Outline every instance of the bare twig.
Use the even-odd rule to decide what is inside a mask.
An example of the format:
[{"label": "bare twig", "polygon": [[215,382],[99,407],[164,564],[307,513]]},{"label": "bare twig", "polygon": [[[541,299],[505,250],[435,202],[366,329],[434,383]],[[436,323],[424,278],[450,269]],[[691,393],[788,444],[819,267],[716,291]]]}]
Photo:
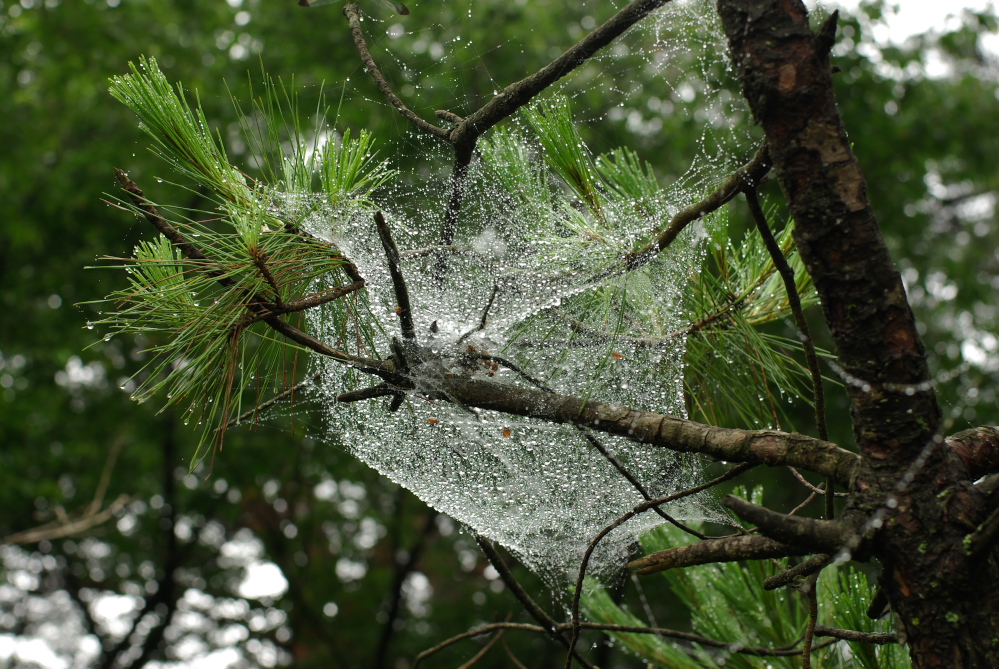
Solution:
[{"label": "bare twig", "polygon": [[243,324],[244,327],[271,318],[307,310],[341,298],[346,295],[359,290],[365,287],[365,280],[361,280],[344,286],[338,286],[314,295],[308,296],[298,300],[276,304],[272,307],[265,304],[263,309],[247,317]]},{"label": "bare twig", "polygon": [[504,640],[503,643],[503,647],[508,657],[517,669],[527,669],[527,667],[517,658]]},{"label": "bare twig", "polygon": [[379,669],[384,666],[391,639],[395,631],[395,626],[400,614],[403,595],[403,586],[408,575],[413,572],[422,557],[427,542],[436,530],[436,520],[439,512],[428,507],[428,512],[416,541],[409,551],[405,562],[396,562],[395,571],[391,588],[391,597],[388,608],[385,622],[382,626],[382,633],[377,646],[377,653],[374,664],[375,669]]},{"label": "bare twig", "polygon": [[773,590],[791,583],[798,578],[807,576],[823,568],[832,560],[832,556],[828,554],[820,553],[809,558],[801,563],[765,580],[763,586],[765,590]]},{"label": "bare twig", "polygon": [[402,335],[405,340],[416,341],[416,334],[408,291],[401,269],[399,251],[393,239],[389,228],[381,212],[377,211],[374,216],[377,229],[386,257],[397,301],[397,314],[400,320]]},{"label": "bare twig", "polygon": [[[620,625],[588,622],[583,622],[579,625],[585,629],[634,634],[651,634],[695,643],[699,645],[723,649],[735,654],[743,654],[755,656],[793,656],[802,654],[802,650],[788,647],[780,648],[773,648],[746,646],[742,644],[718,640],[687,632],[664,628]],[[826,643],[812,648],[815,651],[830,644]],[[569,627],[565,625],[560,627]]]},{"label": "bare twig", "polygon": [[9,535],[0,539],[0,545],[11,544],[31,544],[46,540],[50,541],[82,533],[106,522],[115,516],[132,500],[128,494],[121,494],[105,508],[101,510],[116,462],[125,444],[125,439],[119,438],[112,442],[92,499],[82,510],[67,515],[60,505],[55,508],[56,519],[40,526]]},{"label": "bare twig", "polygon": [[737,170],[731,175],[714,191],[703,199],[686,207],[676,214],[665,228],[660,232],[653,241],[626,258],[628,269],[634,269],[647,263],[670,244],[689,224],[718,209],[732,199],[749,184],[758,184],[768,172],[771,164],[767,146],[764,144],[747,164]]},{"label": "bare twig", "polygon": [[[820,439],[828,441],[828,431],[826,421],[824,390],[818,358],[797,290],[793,270],[788,263],[770,228],[758,197],[757,190],[758,184],[754,183],[745,185],[743,191],[758,230],[775,266],[783,281],[792,313],[800,336],[813,386],[813,402],[817,431]],[[825,496],[825,516],[828,521],[834,518],[834,482],[827,476]]]},{"label": "bare twig", "polygon": [[521,603],[529,615],[542,625],[542,628],[560,643],[569,650],[569,657],[575,657],[586,669],[595,669],[592,664],[570,646],[569,641],[561,634],[565,629],[559,625],[538,605],[534,601],[513,575],[500,555],[486,537],[476,535],[476,540],[486,557],[500,575],[504,583]]},{"label": "bare twig", "polygon": [[867,633],[851,630],[835,628],[816,624],[814,630],[814,635],[818,637],[830,637],[837,639],[870,644],[883,645],[899,643],[899,637],[897,633]]},{"label": "bare twig", "polygon": [[478,662],[502,637],[505,631],[504,629],[500,629],[485,646],[468,661],[459,666],[458,669],[468,669]]},{"label": "bare twig", "polygon": [[629,28],[670,0],[635,0],[587,35],[550,63],[534,74],[508,86],[477,111],[465,118],[459,126],[451,131],[450,138],[454,145],[468,144],[491,127],[514,113],[555,82],[581,65],[598,51],[609,44]]},{"label": "bare twig", "polygon": [[638,575],[647,575],[670,569],[711,563],[786,557],[807,554],[807,549],[782,543],[763,536],[746,534],[727,536],[669,549],[650,554],[631,562],[626,566]]},{"label": "bare twig", "polygon": [[597,534],[587,547],[581,562],[574,593],[571,611],[572,615],[572,636],[568,646],[569,652],[566,658],[566,669],[570,669],[580,631],[580,624],[579,607],[587,566],[593,552],[601,540],[618,527],[635,516],[650,509],[656,508],[660,505],[695,494],[735,477],[748,470],[750,466],[742,465],[730,470],[724,474],[704,484],[671,494],[661,498],[647,501],[637,506],[631,511],[623,515],[607,526]]},{"label": "bare twig", "polygon": [[352,36],[365,67],[365,71],[370,75],[382,93],[391,104],[396,107],[403,116],[421,130],[433,136],[447,140],[450,132],[426,121],[407,107],[398,96],[394,93],[375,63],[366,44],[360,22],[360,15],[356,4],[350,3],[344,7],[343,13],[348,19]]},{"label": "bare twig", "polygon": [[[688,642],[708,647],[723,649],[730,653],[754,656],[796,656],[802,654],[803,650],[792,648],[776,648],[758,647],[714,639],[696,634],[668,628],[624,625],[594,622],[580,622],[580,628],[589,630],[630,634],[649,634]],[[525,631],[539,633],[551,633],[543,627],[523,623],[499,622],[480,626],[454,636],[419,654],[414,662],[413,669],[417,669],[423,661],[435,654],[459,642],[496,631],[508,630]],[[892,643],[892,640],[881,640],[882,637],[894,637],[894,634],[879,635],[856,632],[821,626],[816,626],[816,636],[822,636],[875,643]],[[572,624],[564,623],[555,626],[556,631],[563,632],[572,630]],[[832,641],[813,646],[813,651],[828,646]]]},{"label": "bare twig", "polygon": [[[644,486],[614,456],[585,428],[577,426],[577,428],[590,444],[596,448],[601,454],[642,496],[647,501],[652,501],[653,499]],[[702,540],[707,539],[707,536],[672,517],[658,506],[654,506],[653,510],[668,522],[685,532]]]},{"label": "bare twig", "polygon": [[484,330],[487,324],[489,312],[494,302],[499,289],[495,284],[494,286],[489,299],[484,309],[479,323],[476,327],[461,335],[455,343],[459,347],[468,337],[475,333]]}]

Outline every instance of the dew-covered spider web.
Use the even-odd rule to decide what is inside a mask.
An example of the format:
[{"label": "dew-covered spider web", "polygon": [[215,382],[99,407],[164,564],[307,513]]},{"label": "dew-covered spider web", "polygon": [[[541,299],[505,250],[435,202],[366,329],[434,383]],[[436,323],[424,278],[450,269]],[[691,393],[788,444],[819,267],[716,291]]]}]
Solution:
[{"label": "dew-covered spider web", "polygon": [[[419,347],[430,351],[409,368],[412,385],[400,405],[394,395],[344,404],[336,398],[381,382],[335,360],[315,358],[321,380],[316,389],[328,425],[328,439],[474,531],[510,549],[534,570],[557,583],[575,571],[592,537],[644,498],[606,456],[611,455],[655,498],[702,483],[698,460],[619,437],[463,406],[439,393],[441,375],[457,374],[502,385],[526,387],[685,417],[683,388],[685,329],[690,323],[684,297],[701,266],[710,219],[693,223],[662,253],[633,270],[622,259],[648,244],[680,209],[700,199],[755,152],[745,109],[728,88],[725,48],[712,2],[670,3],[544,95],[537,105],[505,122],[482,137],[469,170],[455,238],[443,248],[439,243],[449,196],[451,153],[437,141],[412,131],[391,150],[418,157],[419,174],[376,197],[401,252],[401,268],[408,286]],[[307,231],[338,246],[366,280],[366,293],[310,311],[310,333],[354,355],[386,359],[401,336],[396,297],[371,207],[342,208],[325,199],[286,193],[282,209],[310,212],[300,221]],[[457,68],[498,91],[510,82],[490,81],[488,62],[531,48],[539,34],[482,51],[455,31],[478,20],[474,12],[432,31],[408,36],[411,49],[433,49],[442,69]],[[582,137],[591,123],[615,121],[636,152],[618,151],[596,156],[576,140],[581,175],[559,166],[556,154],[570,143],[549,126],[564,112]],[[638,536],[664,521],[650,511],[607,535],[591,559],[589,574],[607,574],[628,559]],[[701,139],[676,158],[677,175],[656,175],[638,158],[645,145],[663,147],[662,133],[678,124],[697,124]],[[385,24],[367,20],[365,30],[388,34],[371,51],[389,73],[406,79],[408,52],[393,49],[392,33],[400,31],[393,18]],[[723,519],[710,497],[700,494],[664,506],[677,519]],[[611,15],[609,3],[588,3],[585,16],[569,27],[580,34]],[[442,106],[416,84],[404,86],[410,108]],[[615,107],[588,109],[586,91],[599,86]],[[350,104],[385,104],[383,100],[355,100]],[[467,100],[456,90],[456,105]]]}]

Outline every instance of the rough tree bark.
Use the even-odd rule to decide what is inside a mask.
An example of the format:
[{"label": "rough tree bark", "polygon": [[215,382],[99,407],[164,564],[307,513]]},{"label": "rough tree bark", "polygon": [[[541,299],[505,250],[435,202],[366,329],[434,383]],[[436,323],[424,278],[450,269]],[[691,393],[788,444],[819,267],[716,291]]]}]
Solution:
[{"label": "rough tree bark", "polygon": [[922,344],[898,274],[887,251],[866,195],[866,184],[836,108],[829,54],[835,29],[835,15],[815,33],[809,28],[807,11],[800,0],[719,0],[718,7],[742,88],[756,118],[765,131],[776,174],[796,224],[795,239],[809,273],[814,279],[848,388],[855,434],[862,456],[849,510],[866,520],[862,529],[869,554],[884,566],[882,585],[907,637],[914,667],[999,667],[999,569],[993,547],[974,552],[970,535],[994,511],[997,500],[972,482],[974,473],[940,435],[940,409],[934,394]]}]

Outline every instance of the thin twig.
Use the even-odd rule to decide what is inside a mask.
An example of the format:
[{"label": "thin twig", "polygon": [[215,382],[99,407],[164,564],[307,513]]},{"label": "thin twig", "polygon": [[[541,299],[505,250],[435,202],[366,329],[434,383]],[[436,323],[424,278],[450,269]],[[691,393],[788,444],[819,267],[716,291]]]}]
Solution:
[{"label": "thin twig", "polygon": [[499,574],[504,583],[521,603],[530,616],[542,625],[543,629],[547,632],[567,649],[570,657],[575,657],[586,669],[597,669],[573,648],[561,633],[560,627],[530,596],[516,579],[498,552],[488,539],[476,534],[476,540],[486,557]]},{"label": "thin twig", "polygon": [[226,429],[242,423],[251,417],[254,416],[300,391],[313,384],[321,378],[323,372],[317,372],[309,377],[285,390],[266,401],[245,412],[239,416],[228,421],[225,426],[217,429]]},{"label": "thin twig", "polygon": [[[685,641],[708,647],[723,649],[731,653],[754,656],[781,657],[802,655],[803,651],[792,647],[772,648],[751,646],[714,639],[689,632],[657,627],[635,626],[593,622],[581,622],[580,627],[589,630],[630,634],[647,634]],[[544,627],[521,623],[500,622],[483,625],[454,636],[419,654],[414,662],[413,669],[417,669],[422,662],[431,656],[461,641],[473,638],[499,630],[512,630],[545,633],[549,632]],[[872,643],[893,643],[894,634],[868,634],[820,626],[816,626],[816,636],[834,637],[832,640],[812,647],[813,651],[826,647],[838,639],[844,639]],[[558,624],[555,631],[570,631],[572,624]]]},{"label": "thin twig", "polygon": [[525,631],[540,632],[544,633],[549,631],[542,627],[522,623],[500,622],[480,626],[466,632],[451,637],[431,648],[420,653],[414,660],[413,669],[417,669],[422,662],[427,658],[441,651],[450,646],[463,640],[472,638],[498,630],[512,629]]},{"label": "thin twig", "polygon": [[[634,634],[651,634],[695,643],[700,645],[724,649],[733,654],[743,654],[757,656],[790,656],[801,655],[804,651],[791,647],[771,648],[747,646],[737,643],[728,642],[701,636],[696,634],[665,628],[583,622],[579,625],[585,629]],[[830,642],[813,647],[813,651],[829,645]],[[563,625],[559,627],[569,627],[569,625]]]},{"label": "thin twig", "polygon": [[375,63],[366,44],[360,22],[360,17],[357,5],[350,3],[345,6],[343,12],[349,22],[351,32],[357,49],[365,66],[365,70],[372,78],[382,93],[390,103],[398,109],[400,113],[419,129],[433,136],[447,140],[451,132],[426,121],[414,112],[407,108],[400,98],[394,93]]},{"label": "thin twig", "polygon": [[408,291],[401,269],[399,252],[386,222],[380,210],[374,216],[377,230],[387,259],[389,271],[395,293],[398,306],[396,312],[400,321],[402,335],[405,340],[416,341],[416,334]]},{"label": "thin twig", "polygon": [[745,188],[746,184],[755,184],[760,182],[770,169],[771,163],[768,149],[765,143],[747,164],[739,168],[722,183],[717,189],[701,200],[686,207],[676,214],[662,231],[658,233],[655,239],[637,251],[627,255],[626,262],[628,269],[634,269],[647,263],[669,245],[691,223],[718,209],[732,199]]},{"label": "thin twig", "polygon": [[[641,482],[610,453],[606,449],[599,440],[595,437],[585,428],[577,425],[577,429],[598,452],[639,492],[646,501],[652,501],[653,499]],[[708,539],[707,535],[691,528],[673,517],[658,506],[654,506],[653,510],[661,517],[681,530],[702,540]]]},{"label": "thin twig", "polygon": [[283,302],[273,305],[256,303],[262,309],[251,315],[241,324],[245,327],[267,319],[311,309],[341,298],[365,287],[364,279],[351,284],[335,287],[320,293],[289,302]]},{"label": "thin twig", "polygon": [[797,578],[807,576],[823,568],[832,560],[832,555],[821,553],[813,556],[793,567],[789,568],[782,572],[766,579],[763,584],[764,590],[773,590],[791,583]]},{"label": "thin twig", "polygon": [[456,346],[460,346],[465,340],[473,334],[486,328],[488,314],[493,304],[499,289],[498,285],[494,285],[494,286],[489,299],[483,311],[479,324],[474,328],[465,333],[458,338],[456,342]]},{"label": "thin twig", "polygon": [[275,296],[275,303],[279,309],[283,309],[285,305],[282,298],[280,286],[267,265],[266,260],[266,255],[261,249],[257,253],[253,254],[253,261],[264,278],[273,291]]},{"label": "thin twig", "polygon": [[792,509],[787,515],[789,516],[793,516],[810,504],[816,497],[824,493],[820,492],[811,492],[807,498],[802,502]]},{"label": "thin twig", "polygon": [[500,629],[485,646],[468,661],[459,666],[458,669],[468,669],[478,662],[503,636],[505,629]]},{"label": "thin twig", "polygon": [[[436,530],[436,520],[439,513],[435,510],[428,507],[428,512],[416,541],[410,549],[405,562],[396,562],[395,571],[391,588],[391,596],[385,621],[382,627],[382,633],[378,643],[377,653],[373,667],[379,669],[385,665],[388,649],[398,621],[404,594],[403,589],[406,579],[416,568],[422,556],[427,543]],[[398,507],[402,508],[401,497]]]},{"label": "thin twig", "polygon": [[502,643],[505,651],[508,657],[517,669],[527,669],[527,667],[514,655],[512,651],[504,639]]},{"label": "thin twig", "polygon": [[[824,390],[818,358],[797,290],[793,270],[788,263],[770,228],[760,202],[757,191],[758,184],[754,183],[745,185],[743,191],[758,230],[786,289],[788,300],[802,343],[813,387],[813,402],[817,431],[820,439],[828,441],[828,430],[826,420]],[[832,520],[834,516],[834,482],[827,476],[825,494],[825,519]]]},{"label": "thin twig", "polygon": [[601,25],[597,27],[558,57],[535,73],[507,87],[474,113],[465,118],[463,122],[450,133],[452,144],[458,145],[472,141],[491,127],[514,113],[558,80],[586,62],[593,55],[638,22],[670,0],[634,0]]},{"label": "thin twig", "polygon": [[830,637],[843,640],[880,645],[895,644],[899,643],[899,635],[893,632],[885,633],[868,633],[850,630],[829,627],[822,625],[815,625],[814,634],[819,637]]},{"label": "thin twig", "polygon": [[818,573],[814,573],[808,577],[805,584],[802,588],[804,590],[808,605],[808,619],[804,636],[803,645],[802,669],[811,669],[811,652],[813,644],[815,627],[817,622],[817,581]]}]

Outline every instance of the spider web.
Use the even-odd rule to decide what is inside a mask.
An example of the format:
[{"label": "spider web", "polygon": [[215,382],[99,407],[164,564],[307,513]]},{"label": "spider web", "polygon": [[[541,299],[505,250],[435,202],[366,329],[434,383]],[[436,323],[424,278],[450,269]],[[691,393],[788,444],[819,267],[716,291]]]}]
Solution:
[{"label": "spider web", "polygon": [[[513,386],[527,386],[684,417],[683,379],[685,291],[701,262],[708,221],[691,225],[664,253],[637,271],[616,271],[622,256],[745,161],[754,148],[752,138],[744,130],[747,111],[724,87],[728,62],[713,6],[704,2],[672,3],[552,88],[576,109],[580,128],[616,126],[641,146],[677,118],[703,128],[679,176],[638,214],[634,202],[617,200],[607,207],[605,233],[596,238],[586,231],[593,220],[565,188],[555,188],[543,207],[513,196],[497,174],[505,167],[488,149],[488,134],[470,168],[465,202],[443,283],[434,269],[440,255],[429,251],[439,238],[449,190],[451,155],[431,139],[412,131],[391,150],[417,159],[418,175],[380,200],[402,255],[419,343],[434,351],[435,361],[411,369],[415,388],[395,412],[388,397],[346,404],[335,401],[340,394],[374,384],[334,360],[314,360],[323,377],[316,390],[326,417],[328,439],[479,534],[504,545],[555,586],[574,573],[593,536],[644,499],[594,444],[593,438],[638,480],[654,499],[701,482],[697,460],[606,434],[584,435],[580,429],[461,406],[435,394],[440,374],[455,373]],[[370,211],[341,212],[317,202],[303,227],[339,246],[368,281],[366,312],[345,329],[342,311],[311,310],[310,332],[362,355],[390,356],[392,338],[401,338],[389,269]],[[455,20],[405,35],[395,19],[364,27],[374,35],[384,28],[386,39],[371,38],[376,61],[396,64],[388,76],[419,82],[438,75],[456,82],[448,92],[458,102],[474,97],[465,86],[484,75],[495,92],[507,84],[489,80],[489,60],[525,48],[539,37],[529,32],[516,41],[486,48],[462,38],[461,30],[478,19],[471,8]],[[620,567],[642,534],[663,521],[649,512],[608,534],[591,559],[589,572],[605,576]],[[701,494],[664,507],[675,519],[723,519],[710,497]],[[506,141],[540,164],[542,152],[519,116],[507,121]],[[434,107],[439,90],[412,83],[399,88],[412,109]],[[584,3],[573,33],[610,15],[605,3]],[[420,73],[404,63],[427,50],[440,57],[438,65]],[[597,85],[613,105],[608,109],[587,109],[585,91]],[[513,364],[494,364],[496,356]]]}]

